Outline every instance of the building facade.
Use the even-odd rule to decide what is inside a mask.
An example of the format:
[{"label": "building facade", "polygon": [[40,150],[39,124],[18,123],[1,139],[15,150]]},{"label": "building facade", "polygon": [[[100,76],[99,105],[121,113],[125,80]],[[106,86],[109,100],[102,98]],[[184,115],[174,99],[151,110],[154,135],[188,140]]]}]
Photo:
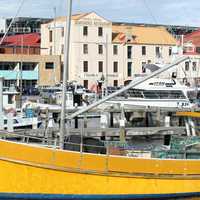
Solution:
[{"label": "building facade", "polygon": [[[123,85],[128,81],[133,79],[135,75],[140,74],[145,72],[144,65],[148,63],[170,63],[173,59],[174,46],[176,48],[176,40],[162,27],[145,27],[132,25],[128,26],[120,24],[121,25],[116,25],[93,12],[72,16],[71,33],[70,43],[69,78],[70,81],[75,80],[87,88],[90,88],[98,82],[103,81],[105,86],[116,86]],[[61,61],[64,62],[64,38],[66,19],[65,17],[60,17],[52,21],[41,26],[41,55],[61,55]]]},{"label": "building facade", "polygon": [[[46,18],[41,18],[23,17],[16,17],[10,28],[8,32],[8,35],[22,34],[29,33],[40,33],[41,25],[43,23],[49,22],[52,19]],[[7,30],[10,25],[12,18],[6,18],[5,21],[5,30]]]},{"label": "building facade", "polygon": [[24,55],[0,54],[0,77],[4,77],[4,86],[9,87],[12,85],[19,86],[19,81],[22,80],[22,83],[23,87],[32,87],[36,85],[52,85],[56,82],[58,83],[57,79],[58,80],[60,80],[60,57],[58,56],[53,56],[43,55],[45,56],[37,55]]}]

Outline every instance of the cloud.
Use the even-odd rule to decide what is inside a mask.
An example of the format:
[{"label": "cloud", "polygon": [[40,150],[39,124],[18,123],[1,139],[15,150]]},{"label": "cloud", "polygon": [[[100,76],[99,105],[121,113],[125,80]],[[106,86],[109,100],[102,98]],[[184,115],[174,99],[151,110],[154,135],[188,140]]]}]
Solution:
[{"label": "cloud", "polygon": [[[134,0],[72,0],[73,4],[73,13],[88,12],[94,11],[106,18],[113,21],[137,22],[150,23],[155,23],[155,21],[160,24],[168,24],[191,25],[200,26],[200,5],[199,0]],[[56,7],[57,9],[57,15],[66,15],[66,4],[67,0],[25,0],[24,4],[19,16],[46,17],[54,17],[53,8]],[[15,14],[21,0],[0,0],[0,16],[11,17]]]}]

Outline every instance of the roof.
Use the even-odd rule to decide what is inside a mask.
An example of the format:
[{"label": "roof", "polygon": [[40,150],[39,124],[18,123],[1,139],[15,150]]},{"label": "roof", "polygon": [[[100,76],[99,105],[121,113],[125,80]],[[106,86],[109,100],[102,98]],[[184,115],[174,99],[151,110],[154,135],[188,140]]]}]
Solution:
[{"label": "roof", "polygon": [[41,38],[39,33],[31,33],[27,34],[20,34],[11,36],[7,36],[4,40],[2,44],[2,45],[11,46],[27,46],[36,47],[40,47],[40,40]]},{"label": "roof", "polygon": [[130,39],[129,43],[140,44],[149,44],[168,45],[176,45],[176,41],[174,37],[163,27],[152,27],[136,26],[118,25],[114,25],[112,26],[113,32],[113,43],[119,43],[123,42],[120,39],[121,35],[123,34],[131,36],[131,41]]},{"label": "roof", "polygon": [[[71,16],[71,19],[77,21],[75,20],[79,20],[84,17],[92,13],[93,12],[88,12],[90,13],[83,13],[75,14]],[[60,16],[58,17],[57,17],[49,22],[47,22],[47,24],[53,22],[54,20],[62,22],[65,22],[66,20],[66,16]]]},{"label": "roof", "polygon": [[200,29],[198,30],[193,32],[189,34],[186,34],[184,37],[184,43],[191,42],[193,45],[198,46],[200,47]]}]

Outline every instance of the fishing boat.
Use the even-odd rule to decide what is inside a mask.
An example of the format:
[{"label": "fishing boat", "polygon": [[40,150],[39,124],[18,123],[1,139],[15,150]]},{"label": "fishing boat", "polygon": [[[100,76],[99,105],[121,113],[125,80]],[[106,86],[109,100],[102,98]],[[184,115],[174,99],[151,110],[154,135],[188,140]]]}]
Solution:
[{"label": "fishing boat", "polygon": [[[196,159],[174,159],[146,158],[142,157],[137,158],[120,155],[110,155],[109,146],[105,146],[106,150],[105,154],[85,152],[81,141],[79,148],[80,151],[67,150],[63,148],[68,145],[72,145],[71,142],[65,142],[65,135],[68,130],[65,111],[66,103],[65,97],[67,72],[66,66],[68,62],[69,43],[71,7],[72,0],[68,1],[67,21],[68,27],[65,39],[66,43],[64,68],[63,77],[63,95],[61,119],[60,143],[60,148],[49,148],[33,144],[25,144],[0,139],[0,199],[96,199],[124,199],[159,198],[179,197],[196,196],[200,195],[200,160]],[[134,81],[118,91],[98,101],[91,104],[67,117],[67,121],[107,101],[121,93],[140,84],[145,81],[174,66],[188,59],[184,57],[177,60],[163,68],[140,80]],[[100,148],[96,145],[95,148]]]},{"label": "fishing boat", "polygon": [[[184,197],[191,196],[200,196],[200,159],[195,159],[177,158],[179,159],[148,157],[129,157],[126,155],[111,155],[109,146],[105,146],[107,152],[99,153],[84,152],[83,144],[73,144],[79,146],[80,151],[67,150],[63,148],[49,148],[33,144],[24,144],[17,142],[8,141],[4,140],[0,140],[0,198],[3,199],[121,199],[154,198]],[[88,106],[82,110],[76,112],[69,117],[73,118],[97,105],[108,100],[124,90],[124,87],[122,90]],[[141,82],[136,81],[125,87],[126,90],[140,83]],[[62,146],[72,145],[72,143],[63,141]],[[181,61],[187,58],[182,58],[173,64]],[[96,149],[103,147],[95,146]],[[60,139],[63,139],[61,134]],[[166,67],[168,69],[171,65]]]},{"label": "fishing boat", "polygon": [[200,161],[193,159],[170,159],[136,158],[119,156],[95,154],[80,152],[76,152],[35,146],[0,140],[0,176],[1,180],[0,187],[0,198],[3,199],[126,199],[149,198],[164,198],[175,197],[200,196]]}]

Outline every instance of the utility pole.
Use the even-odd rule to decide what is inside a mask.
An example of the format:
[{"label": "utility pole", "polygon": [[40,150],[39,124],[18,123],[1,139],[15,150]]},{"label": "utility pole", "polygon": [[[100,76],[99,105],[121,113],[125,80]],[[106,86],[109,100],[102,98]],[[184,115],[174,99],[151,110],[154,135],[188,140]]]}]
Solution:
[{"label": "utility pole", "polygon": [[64,64],[63,79],[62,96],[61,118],[60,129],[60,148],[63,149],[64,145],[64,137],[66,128],[65,128],[66,106],[66,93],[67,81],[69,78],[69,58],[70,40],[71,20],[72,4],[72,0],[67,0],[67,11],[66,28],[65,36],[64,53]]}]

